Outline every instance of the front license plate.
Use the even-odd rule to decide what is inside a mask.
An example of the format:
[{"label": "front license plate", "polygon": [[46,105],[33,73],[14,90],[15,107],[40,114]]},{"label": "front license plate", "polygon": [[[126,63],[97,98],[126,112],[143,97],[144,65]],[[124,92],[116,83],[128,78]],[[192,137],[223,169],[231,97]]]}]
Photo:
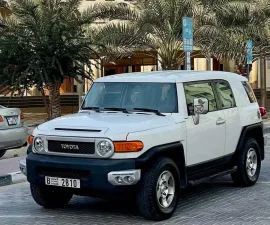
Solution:
[{"label": "front license plate", "polygon": [[9,125],[9,126],[16,125],[17,125],[17,116],[13,116],[15,117],[7,117],[7,121]]},{"label": "front license plate", "polygon": [[45,176],[45,183],[46,185],[55,186],[65,187],[72,188],[80,188],[80,180],[78,179],[62,178],[53,177],[49,177]]}]

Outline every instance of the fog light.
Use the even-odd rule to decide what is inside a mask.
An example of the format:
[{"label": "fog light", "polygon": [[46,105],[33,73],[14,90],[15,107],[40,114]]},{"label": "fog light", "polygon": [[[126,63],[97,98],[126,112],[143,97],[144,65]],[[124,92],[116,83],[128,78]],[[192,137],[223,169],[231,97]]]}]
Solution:
[{"label": "fog light", "polygon": [[134,180],[135,179],[131,176],[126,176],[128,177],[125,177],[128,183],[132,183]]},{"label": "fog light", "polygon": [[141,170],[125,170],[121,171],[113,171],[109,173],[108,174],[108,181],[113,185],[120,185],[118,186],[125,185],[133,185],[137,183],[140,179],[141,175]]},{"label": "fog light", "polygon": [[123,181],[122,177],[118,176],[115,178],[117,182],[118,183],[120,184],[123,183]]}]

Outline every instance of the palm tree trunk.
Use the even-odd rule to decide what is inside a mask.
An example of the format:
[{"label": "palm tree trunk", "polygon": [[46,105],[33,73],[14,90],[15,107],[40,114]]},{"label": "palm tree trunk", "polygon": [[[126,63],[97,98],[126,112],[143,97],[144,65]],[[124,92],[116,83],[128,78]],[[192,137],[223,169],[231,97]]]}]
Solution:
[{"label": "palm tree trunk", "polygon": [[161,64],[162,70],[179,70],[180,68],[180,64],[174,63],[172,64]]},{"label": "palm tree trunk", "polygon": [[42,88],[41,87],[40,91],[42,95],[45,108],[47,115],[46,121],[48,121],[50,116],[50,112],[49,107],[45,93],[44,89]]},{"label": "palm tree trunk", "polygon": [[51,120],[61,116],[60,99],[60,89],[61,83],[57,83],[53,84],[51,83],[47,85],[49,92],[49,111],[48,120]]}]

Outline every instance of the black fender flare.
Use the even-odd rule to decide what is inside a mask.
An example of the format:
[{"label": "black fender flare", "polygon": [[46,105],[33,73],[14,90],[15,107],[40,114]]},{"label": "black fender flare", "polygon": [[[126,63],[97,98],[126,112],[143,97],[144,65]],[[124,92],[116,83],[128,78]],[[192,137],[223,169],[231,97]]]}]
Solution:
[{"label": "black fender flare", "polygon": [[166,157],[170,158],[175,162],[178,167],[180,174],[180,184],[181,188],[185,188],[187,185],[187,181],[186,164],[185,159],[184,148],[181,142],[173,142],[175,143],[170,143],[153,147],[148,150],[140,156],[135,160],[135,164],[136,168],[139,168],[143,170],[149,168],[147,167],[151,166],[151,162],[152,162],[159,157]]},{"label": "black fender flare", "polygon": [[[263,129],[263,123],[261,122],[259,123],[258,123],[250,125],[243,127],[237,146],[235,153],[236,158],[240,153],[241,153],[244,146],[246,137],[253,137],[253,135],[255,135],[254,138],[257,139],[260,148],[260,152],[261,160],[264,160],[265,156],[264,144]],[[250,135],[253,130],[255,134],[251,135]]]}]

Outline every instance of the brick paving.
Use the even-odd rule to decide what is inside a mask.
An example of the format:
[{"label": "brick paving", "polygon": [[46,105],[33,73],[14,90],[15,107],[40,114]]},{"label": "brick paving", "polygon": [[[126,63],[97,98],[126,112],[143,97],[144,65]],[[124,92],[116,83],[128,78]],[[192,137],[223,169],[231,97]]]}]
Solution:
[{"label": "brick paving", "polygon": [[28,183],[24,183],[0,188],[0,225],[24,225],[28,224],[51,225],[64,225],[81,224],[102,225],[106,224],[111,225],[144,225],[148,224],[163,225],[177,225],[175,224],[187,225],[266,225],[270,224],[270,179],[269,175],[270,171],[270,141],[266,151],[266,159],[262,165],[261,175],[258,182],[255,186],[248,188],[240,188],[233,185],[229,176],[218,179],[210,183],[203,184],[187,190],[182,193],[177,210],[172,218],[166,221],[158,222],[145,221],[137,212],[135,207],[129,202],[122,202],[118,201],[111,202],[85,197],[74,197],[68,206],[62,209],[46,210],[34,203],[30,194]]}]

